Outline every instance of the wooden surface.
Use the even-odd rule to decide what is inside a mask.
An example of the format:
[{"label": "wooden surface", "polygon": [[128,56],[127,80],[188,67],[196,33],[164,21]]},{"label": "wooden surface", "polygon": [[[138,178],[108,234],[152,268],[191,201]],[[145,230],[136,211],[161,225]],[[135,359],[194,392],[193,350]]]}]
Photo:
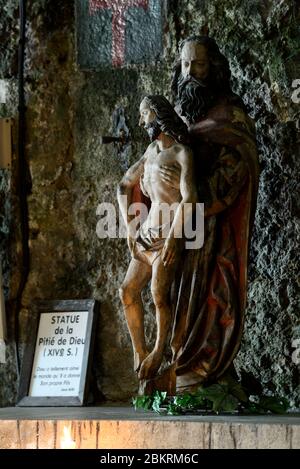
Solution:
[{"label": "wooden surface", "polygon": [[136,412],[130,407],[98,407],[96,408],[61,408],[57,409],[49,408],[9,408],[0,410],[0,449],[23,448],[64,448],[69,447],[81,449],[112,449],[116,448],[153,449],[216,448],[220,449],[225,448],[270,448],[291,449],[300,448],[300,415],[274,416],[201,416],[163,417],[152,413]]}]

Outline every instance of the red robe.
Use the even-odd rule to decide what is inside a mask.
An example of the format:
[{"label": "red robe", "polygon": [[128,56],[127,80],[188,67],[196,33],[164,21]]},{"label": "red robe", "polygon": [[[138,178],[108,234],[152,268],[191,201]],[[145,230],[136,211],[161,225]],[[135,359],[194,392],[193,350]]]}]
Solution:
[{"label": "red robe", "polygon": [[[176,390],[191,389],[204,381],[214,380],[223,374],[232,362],[239,348],[244,324],[244,313],[246,304],[248,256],[251,228],[253,222],[257,196],[259,169],[255,138],[255,128],[252,120],[239,108],[223,104],[211,109],[207,117],[190,127],[189,131],[196,144],[206,142],[210,147],[215,146],[218,150],[217,158],[212,162],[207,177],[206,197],[208,201],[205,205],[205,237],[203,247],[197,251],[186,251],[183,269],[177,275],[172,295],[172,304],[176,304],[174,315],[171,343],[173,354],[172,364],[176,374]],[[195,160],[202,155],[195,153]]]},{"label": "red robe", "polygon": [[[171,365],[162,374],[150,381],[145,393],[153,392],[154,389],[167,390],[171,395],[176,392],[192,390],[204,381],[212,381],[221,376],[231,364],[239,348],[243,330],[247,288],[247,271],[250,236],[255,211],[258,186],[259,168],[255,138],[255,128],[252,120],[239,108],[224,103],[212,108],[206,118],[188,128],[193,142],[195,164],[199,162],[196,178],[199,188],[199,202],[205,202],[205,234],[204,245],[200,250],[185,250],[171,290],[171,304],[173,308],[173,321],[170,342],[172,353]],[[138,185],[134,192],[133,200],[145,202],[145,198]],[[205,165],[207,173],[202,172]],[[206,147],[206,156],[202,152]],[[206,159],[204,166],[200,164]]]}]

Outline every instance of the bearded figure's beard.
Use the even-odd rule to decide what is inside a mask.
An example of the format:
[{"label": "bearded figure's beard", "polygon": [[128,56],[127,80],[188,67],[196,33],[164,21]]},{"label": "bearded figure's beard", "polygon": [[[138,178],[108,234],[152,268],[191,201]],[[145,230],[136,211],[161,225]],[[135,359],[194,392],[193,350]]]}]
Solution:
[{"label": "bearded figure's beard", "polygon": [[202,118],[205,117],[208,111],[214,102],[214,97],[208,85],[190,76],[184,78],[181,74],[178,79],[178,84],[177,105],[179,108],[179,113],[181,116],[186,118],[189,124],[194,124]]},{"label": "bearded figure's beard", "polygon": [[158,124],[157,119],[153,119],[155,120],[150,123],[145,125],[144,128],[145,128],[147,132],[151,142],[155,141],[158,137],[160,135],[161,131],[160,125]]}]

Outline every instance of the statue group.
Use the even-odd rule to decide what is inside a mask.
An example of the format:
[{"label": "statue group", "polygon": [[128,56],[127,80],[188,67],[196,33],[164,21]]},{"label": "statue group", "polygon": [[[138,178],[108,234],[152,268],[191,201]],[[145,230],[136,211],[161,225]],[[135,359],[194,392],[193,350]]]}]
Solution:
[{"label": "statue group", "polygon": [[[239,348],[243,329],[247,282],[247,270],[250,236],[254,217],[259,175],[254,123],[247,114],[243,101],[231,90],[229,64],[212,37],[205,36],[192,36],[183,41],[180,48],[180,60],[175,64],[172,82],[175,107],[163,96],[145,96],[140,105],[140,124],[147,132],[151,142],[142,157],[127,171],[118,187],[118,201],[127,229],[128,244],[132,258],[125,279],[119,291],[133,346],[134,366],[140,382],[140,393],[149,394],[156,390],[165,390],[171,395],[193,390],[205,382],[214,382],[228,370]],[[149,283],[156,312],[156,340],[153,350],[148,350],[144,329],[144,313],[141,292]],[[188,224],[200,229],[196,222],[200,204],[204,204],[204,244],[187,243],[186,228]],[[149,210],[139,224],[133,222],[135,218],[130,208],[136,201],[144,201]],[[166,207],[173,207],[165,218]]]}]

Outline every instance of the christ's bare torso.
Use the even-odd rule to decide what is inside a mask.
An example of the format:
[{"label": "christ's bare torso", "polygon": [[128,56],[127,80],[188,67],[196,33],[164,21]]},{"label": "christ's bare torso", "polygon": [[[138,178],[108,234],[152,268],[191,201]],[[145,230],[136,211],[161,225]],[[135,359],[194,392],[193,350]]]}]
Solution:
[{"label": "christ's bare torso", "polygon": [[[144,172],[141,180],[142,188],[151,200],[151,208],[147,218],[143,225],[143,231],[154,229],[168,221],[168,211],[170,216],[169,220],[171,223],[174,215],[174,211],[167,210],[174,204],[179,204],[182,198],[180,188],[171,188],[164,180],[161,175],[161,171],[162,166],[171,167],[177,167],[180,172],[181,167],[178,161],[181,153],[187,151],[186,147],[180,144],[175,144],[171,147],[164,150],[160,150],[158,142],[154,141],[148,148],[145,154]],[[167,237],[169,229],[163,231],[163,237]],[[167,217],[162,219],[162,213]]]}]

